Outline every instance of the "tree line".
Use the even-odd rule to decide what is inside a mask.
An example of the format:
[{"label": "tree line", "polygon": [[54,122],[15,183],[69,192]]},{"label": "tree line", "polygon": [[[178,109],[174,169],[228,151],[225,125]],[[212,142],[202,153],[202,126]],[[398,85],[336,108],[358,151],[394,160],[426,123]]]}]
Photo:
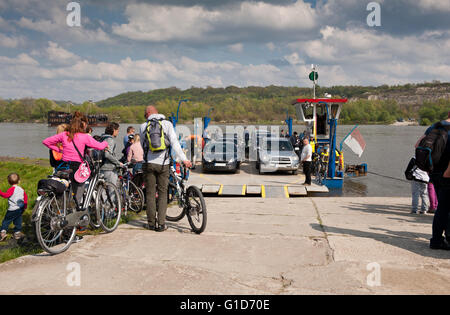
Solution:
[{"label": "tree line", "polygon": [[[191,88],[183,91],[177,88],[158,89],[147,92],[140,91],[124,93],[98,102],[94,104],[87,102],[75,105],[70,105],[66,102],[57,102],[43,98],[37,99],[0,100],[0,122],[47,122],[47,112],[51,110],[71,112],[77,110],[87,114],[107,114],[110,121],[117,121],[123,123],[135,123],[142,122],[145,107],[151,104],[156,106],[161,114],[168,116],[177,111],[178,101],[182,99],[189,99],[189,102],[183,104],[180,111],[180,122],[188,122],[197,117],[203,117],[213,107],[211,118],[216,122],[257,123],[278,123],[286,118],[287,114],[295,119],[295,109],[291,102],[297,98],[311,98],[312,89],[308,88],[269,86],[265,87],[254,87],[240,88],[231,86],[226,88]],[[317,87],[317,95],[332,94],[335,98],[343,97],[351,99],[344,107],[341,116],[340,124],[390,124],[397,120],[410,119],[415,119],[426,125],[441,119],[445,118],[450,108],[450,100],[441,100],[434,102],[426,102],[418,111],[410,107],[399,106],[394,100],[367,100],[367,94],[380,94],[398,91],[408,91],[420,85],[406,85],[404,86],[393,86],[367,87],[353,86]]]}]

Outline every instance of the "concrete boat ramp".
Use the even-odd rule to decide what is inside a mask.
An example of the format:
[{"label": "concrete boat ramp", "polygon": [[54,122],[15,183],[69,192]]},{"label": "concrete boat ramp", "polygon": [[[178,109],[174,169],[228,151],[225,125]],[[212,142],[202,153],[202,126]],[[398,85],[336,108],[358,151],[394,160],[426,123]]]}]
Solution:
[{"label": "concrete boat ramp", "polygon": [[145,217],[123,224],[113,233],[85,237],[83,241],[72,245],[67,252],[54,256],[44,254],[22,257],[0,265],[0,294],[184,294],[192,295],[235,294],[444,294],[450,291],[450,252],[430,250],[429,245],[433,215],[410,215],[410,198],[363,197],[355,198],[336,197],[272,198],[206,198],[208,213],[208,223],[204,233],[197,235],[191,232],[186,218],[178,222],[169,222],[167,231],[160,233],[143,229]]},{"label": "concrete boat ramp", "polygon": [[309,196],[316,193],[329,193],[328,187],[314,184],[310,186],[301,185],[305,179],[304,175],[300,174],[296,175],[291,175],[290,173],[282,172],[268,173],[260,175],[253,164],[247,163],[243,163],[240,170],[237,174],[223,172],[203,173],[200,164],[193,170],[191,170],[188,185],[194,185],[200,188],[205,195],[223,197],[227,196],[240,197],[282,198],[301,197]]}]

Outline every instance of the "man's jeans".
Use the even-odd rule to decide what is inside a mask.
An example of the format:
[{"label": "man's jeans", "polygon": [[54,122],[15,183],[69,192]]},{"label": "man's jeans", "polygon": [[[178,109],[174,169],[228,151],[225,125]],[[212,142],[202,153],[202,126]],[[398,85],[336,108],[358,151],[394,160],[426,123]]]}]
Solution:
[{"label": "man's jeans", "polygon": [[1,229],[0,231],[7,231],[10,224],[14,222],[14,232],[20,232],[22,229],[22,215],[24,211],[24,208],[12,211],[7,211],[6,214],[2,223]]},{"label": "man's jeans", "polygon": [[[120,187],[118,187],[118,175],[116,171],[103,171],[101,172],[105,175],[104,176],[105,181],[113,184],[118,188],[119,192],[120,195],[121,193]],[[116,201],[114,200],[115,196],[114,192],[111,188],[108,192],[112,199],[111,201],[114,203]]]},{"label": "man's jeans", "polygon": [[[169,165],[161,165],[150,163],[143,163],[143,170],[145,178],[147,207],[147,218],[149,226],[156,227],[156,210],[158,210],[158,225],[160,226],[165,224],[167,208],[167,199],[169,179]],[[158,209],[156,209],[156,189],[158,192]]]}]

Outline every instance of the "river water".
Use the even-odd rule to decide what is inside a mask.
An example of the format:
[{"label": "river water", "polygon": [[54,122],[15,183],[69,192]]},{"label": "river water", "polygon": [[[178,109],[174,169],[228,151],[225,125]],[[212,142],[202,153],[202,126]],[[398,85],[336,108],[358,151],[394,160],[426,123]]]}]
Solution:
[{"label": "river water", "polygon": [[[404,179],[404,171],[414,152],[414,144],[427,128],[418,126],[391,126],[370,125],[358,127],[367,144],[366,149],[360,159],[344,145],[345,164],[353,164],[368,163],[369,176],[353,178],[345,178],[343,193],[335,193],[347,196],[410,196],[410,183]],[[55,133],[55,127],[49,127],[45,124],[22,124],[0,123],[0,156],[40,158],[48,158],[48,149],[42,145],[42,140]],[[350,132],[353,126],[338,126],[338,143]],[[123,149],[122,139],[126,132],[127,124],[122,124],[118,138],[118,154]],[[105,128],[94,128],[94,134],[101,134]],[[303,126],[294,126],[295,131],[301,132],[306,128]],[[138,124],[130,124],[138,130]],[[286,126],[282,126],[285,130],[287,130]]]}]

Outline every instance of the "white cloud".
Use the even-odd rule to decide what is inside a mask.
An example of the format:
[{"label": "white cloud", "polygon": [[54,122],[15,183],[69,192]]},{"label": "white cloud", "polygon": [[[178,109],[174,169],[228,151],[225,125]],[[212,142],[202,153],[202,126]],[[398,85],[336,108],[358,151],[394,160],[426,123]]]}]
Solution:
[{"label": "white cloud", "polygon": [[0,46],[10,48],[16,48],[25,44],[25,38],[22,36],[15,36],[11,37],[0,33]]},{"label": "white cloud", "polygon": [[315,11],[309,4],[305,4],[302,0],[299,0],[293,4],[285,6],[253,1],[243,2],[238,5],[224,7],[220,9],[210,10],[198,5],[190,7],[164,5],[138,4],[129,4],[125,10],[130,23],[119,25],[113,25],[112,29],[115,34],[135,40],[157,42],[175,41],[226,42],[238,37],[250,40],[254,39],[256,33],[259,38],[263,33],[272,32],[278,33],[310,30],[316,26],[316,16]]},{"label": "white cloud", "polygon": [[427,10],[438,11],[443,11],[450,12],[450,1],[448,0],[419,0],[417,3],[420,7]]},{"label": "white cloud", "polygon": [[295,52],[289,55],[285,56],[284,55],[284,59],[290,63],[291,65],[304,64],[304,60],[301,59],[298,53]]},{"label": "white cloud", "polygon": [[15,58],[12,58],[4,56],[0,56],[0,64],[4,65],[19,66],[38,66],[39,62],[34,59],[27,54],[24,53],[20,54]]},{"label": "white cloud", "polygon": [[270,51],[274,51],[276,47],[274,43],[272,42],[270,42],[265,45]]},{"label": "white cloud", "polygon": [[[36,97],[48,97],[56,99],[71,99],[77,101],[81,101],[85,99],[98,99],[124,92],[128,89],[134,90],[138,87],[146,90],[156,88],[162,88],[175,85],[181,88],[187,88],[191,86],[205,87],[210,86],[219,87],[231,85],[266,85],[281,82],[280,70],[276,66],[263,64],[253,65],[246,65],[231,61],[219,62],[202,62],[186,57],[182,57],[171,61],[153,62],[147,59],[135,60],[129,57],[121,60],[117,63],[100,62],[94,63],[77,57],[78,61],[71,64],[62,62],[77,56],[50,41],[46,53],[47,58],[57,61],[50,66],[41,65],[34,59],[28,55],[22,54],[14,58],[0,56],[0,64],[3,70],[0,74],[0,86],[13,76],[19,81],[23,91],[17,88],[13,89],[5,89],[6,85],[0,89],[1,97],[10,97],[12,92],[19,93],[13,97],[20,97],[32,90],[34,91]],[[67,87],[67,82],[77,82],[71,87]],[[103,87],[97,91],[93,90],[92,86]]]},{"label": "white cloud", "polygon": [[[26,17],[21,17],[21,19],[15,22],[17,25],[23,28],[44,33],[50,36],[54,40],[62,40],[80,43],[106,43],[110,44],[115,41],[104,31],[100,28],[93,30],[82,27],[70,27],[66,24],[66,20],[59,17],[57,21],[45,19],[34,20]],[[66,16],[64,13],[62,17]]]},{"label": "white cloud", "polygon": [[241,53],[243,51],[244,45],[241,43],[237,43],[232,45],[227,46],[230,51],[234,53]]},{"label": "white cloud", "polygon": [[48,45],[49,46],[45,49],[46,55],[46,57],[51,61],[61,65],[72,64],[80,60],[80,57],[69,51],[61,47],[56,43],[49,40]]}]

